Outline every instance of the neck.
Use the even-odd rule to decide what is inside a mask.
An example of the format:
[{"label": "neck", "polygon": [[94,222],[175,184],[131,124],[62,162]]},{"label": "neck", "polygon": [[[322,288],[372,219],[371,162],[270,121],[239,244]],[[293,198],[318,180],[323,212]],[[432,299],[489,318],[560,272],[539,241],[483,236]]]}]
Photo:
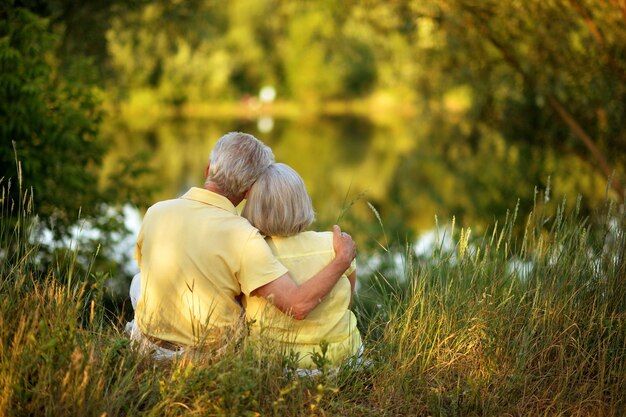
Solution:
[{"label": "neck", "polygon": [[226,197],[220,187],[214,183],[210,181],[206,181],[203,187],[207,190],[215,193],[225,197],[235,206],[239,204],[244,200],[243,196],[244,195],[233,198]]},{"label": "neck", "polygon": [[223,192],[222,192],[221,188],[214,183],[210,181],[206,181],[204,185],[204,188],[207,190],[221,195],[224,196]]}]

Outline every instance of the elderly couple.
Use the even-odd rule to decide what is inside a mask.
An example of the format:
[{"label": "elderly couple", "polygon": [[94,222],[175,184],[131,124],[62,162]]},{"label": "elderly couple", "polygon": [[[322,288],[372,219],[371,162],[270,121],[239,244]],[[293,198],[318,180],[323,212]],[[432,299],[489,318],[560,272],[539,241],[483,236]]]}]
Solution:
[{"label": "elderly couple", "polygon": [[[255,346],[267,346],[295,359],[299,368],[314,368],[312,353],[321,351],[320,345],[327,346],[326,359],[336,366],[358,354],[361,342],[354,314],[349,310],[356,281],[355,265],[356,247],[351,237],[334,225],[332,233],[305,231],[315,219],[311,201],[300,176],[287,165],[274,163],[272,150],[250,134],[234,132],[221,137],[211,152],[203,188],[192,188],[180,198],[159,202],[146,211],[134,254],[141,269],[131,285],[131,296],[135,310],[135,319],[128,327],[131,337],[158,358],[170,357],[183,351],[203,351],[218,352],[233,342],[238,342],[249,324],[249,341]],[[235,207],[245,199],[246,203],[240,217]]]}]

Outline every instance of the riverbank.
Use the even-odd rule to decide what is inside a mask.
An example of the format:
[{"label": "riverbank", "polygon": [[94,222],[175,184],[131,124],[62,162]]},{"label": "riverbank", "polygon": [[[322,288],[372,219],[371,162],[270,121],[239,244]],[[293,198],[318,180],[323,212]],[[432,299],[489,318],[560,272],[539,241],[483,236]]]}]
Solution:
[{"label": "riverbank", "polygon": [[[72,253],[45,271],[38,270],[37,247],[28,236],[29,212],[18,217],[18,227],[10,227],[9,216],[1,217],[0,238],[3,250],[0,291],[0,416],[42,415],[171,416],[187,415],[278,416],[340,415],[344,416],[517,415],[622,416],[626,410],[626,285],[624,281],[626,244],[625,215],[609,204],[600,220],[589,224],[576,213],[559,210],[557,217],[547,218],[540,206],[526,219],[509,218],[504,225],[493,225],[483,236],[473,237],[468,229],[451,231],[452,245],[442,244],[444,233],[437,237],[431,253],[417,257],[408,247],[403,253],[381,248],[382,261],[371,275],[361,275],[354,309],[362,332],[369,366],[345,367],[334,373],[322,366],[320,374],[309,379],[290,372],[289,362],[271,352],[257,356],[243,343],[218,357],[185,358],[169,363],[160,363],[134,352],[124,331],[124,318],[104,308],[103,271],[94,271],[86,276],[72,276]],[[515,223],[525,225],[524,238],[516,241],[512,229]],[[3,214],[15,213],[10,202],[3,200]]]}]

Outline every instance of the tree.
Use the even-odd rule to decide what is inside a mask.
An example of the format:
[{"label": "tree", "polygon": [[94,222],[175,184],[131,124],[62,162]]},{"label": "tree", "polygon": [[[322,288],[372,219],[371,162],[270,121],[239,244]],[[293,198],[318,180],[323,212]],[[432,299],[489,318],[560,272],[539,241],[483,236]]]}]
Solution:
[{"label": "tree", "polygon": [[[129,254],[115,254],[116,245],[123,239],[126,228],[123,222],[121,203],[135,201],[143,196],[132,181],[143,172],[141,165],[132,155],[111,173],[108,187],[99,187],[102,160],[107,148],[99,134],[102,112],[100,104],[101,91],[93,84],[85,81],[94,78],[87,74],[95,70],[88,60],[75,57],[71,65],[61,66],[55,55],[58,38],[51,33],[48,20],[34,14],[26,8],[10,6],[0,9],[0,184],[3,189],[3,202],[13,202],[4,222],[19,221],[22,194],[32,196],[36,223],[28,228],[36,234],[28,237],[39,244],[37,263],[42,275],[57,268],[59,279],[68,280],[75,274],[89,280],[94,267],[100,274],[118,277],[126,275],[122,265]],[[15,247],[2,248],[7,260],[21,249],[18,241]],[[52,239],[42,240],[45,232],[51,232]],[[89,229],[89,233],[75,233],[82,228]],[[81,76],[71,77],[78,72]]]},{"label": "tree", "polygon": [[97,93],[90,86],[69,80],[57,71],[49,56],[55,40],[48,30],[48,22],[25,9],[12,7],[1,12],[0,31],[0,135],[2,146],[0,152],[0,177],[15,177],[16,171],[13,143],[17,152],[17,158],[21,161],[23,186],[33,188],[37,212],[46,225],[60,234],[67,233],[69,226],[75,223],[81,210],[85,216],[93,216],[105,196],[97,191],[97,170],[106,147],[97,137],[101,114]]},{"label": "tree", "polygon": [[574,152],[590,162],[605,178],[613,176],[612,187],[618,197],[624,198],[623,180],[626,173],[623,168],[626,164],[626,130],[623,121],[626,116],[626,60],[623,50],[626,40],[626,8],[623,3],[612,1],[561,0],[518,2],[450,0],[442,2],[413,2],[413,17],[419,22],[428,23],[434,30],[429,34],[439,38],[442,43],[440,49],[427,55],[433,67],[445,71],[449,85],[466,85],[471,89],[474,99],[471,115],[477,126],[483,125],[501,132],[507,140],[535,143],[565,152]]}]

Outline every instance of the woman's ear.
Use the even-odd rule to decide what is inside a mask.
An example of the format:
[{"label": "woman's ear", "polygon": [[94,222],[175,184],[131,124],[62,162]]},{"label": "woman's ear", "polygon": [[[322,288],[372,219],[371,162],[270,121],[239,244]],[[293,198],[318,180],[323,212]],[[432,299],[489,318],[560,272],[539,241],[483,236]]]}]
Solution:
[{"label": "woman's ear", "polygon": [[210,162],[208,162],[205,170],[205,178],[207,178],[209,173],[210,167]]}]

